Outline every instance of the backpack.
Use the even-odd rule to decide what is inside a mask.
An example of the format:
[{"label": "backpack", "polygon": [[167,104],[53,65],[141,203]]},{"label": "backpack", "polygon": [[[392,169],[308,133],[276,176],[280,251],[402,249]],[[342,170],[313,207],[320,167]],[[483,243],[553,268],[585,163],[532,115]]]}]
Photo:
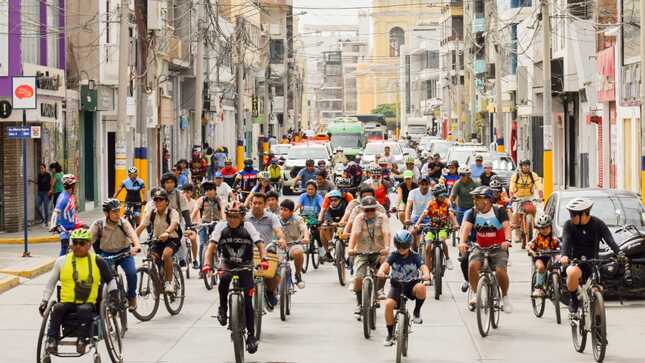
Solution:
[{"label": "backpack", "polygon": [[[154,227],[154,223],[157,213],[156,207],[152,213],[150,219],[150,226]],[[180,224],[177,229],[178,239],[181,239],[183,235],[182,229]],[[170,211],[166,214],[166,222],[169,226],[171,224]]]},{"label": "backpack", "polygon": [[[519,171],[516,173],[515,184],[517,187],[519,183],[518,183],[522,173],[520,172],[522,171]],[[535,182],[532,170],[529,174],[531,181],[532,185],[535,185]]]},{"label": "backpack", "polygon": [[[96,241],[94,241],[93,246],[94,249],[97,254],[101,253],[102,251],[99,246],[100,246],[100,240],[102,235],[103,227],[104,229],[103,219],[101,219],[96,221],[98,227],[98,231],[97,235],[98,237]],[[123,220],[121,217],[117,225],[122,232],[126,237],[127,239],[128,235],[123,226]]]}]

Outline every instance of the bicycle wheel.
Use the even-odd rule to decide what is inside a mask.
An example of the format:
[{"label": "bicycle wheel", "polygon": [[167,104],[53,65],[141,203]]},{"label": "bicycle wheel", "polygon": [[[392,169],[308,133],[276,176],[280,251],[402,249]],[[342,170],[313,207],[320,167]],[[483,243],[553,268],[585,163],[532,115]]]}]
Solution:
[{"label": "bicycle wheel", "polygon": [[371,278],[363,278],[362,293],[362,306],[361,310],[363,327],[364,337],[369,340],[371,333],[371,321],[370,323],[372,305],[373,305],[372,299],[373,293],[372,291],[373,287],[373,282]]},{"label": "bicycle wheel", "polygon": [[525,249],[527,243],[533,239],[534,217],[530,214],[525,214],[524,217],[524,223],[521,244],[522,242],[522,249]]},{"label": "bicycle wheel", "polygon": [[486,337],[488,334],[490,329],[491,317],[492,312],[491,309],[491,304],[492,298],[490,295],[491,288],[489,287],[490,283],[487,277],[482,277],[479,281],[477,288],[476,297],[477,301],[476,306],[476,312],[478,329],[482,337]]},{"label": "bicycle wheel", "polygon": [[185,277],[186,279],[190,279],[190,271],[192,267],[192,248],[191,243],[190,243],[187,244],[186,264],[186,266],[185,271],[186,269]]},{"label": "bicycle wheel", "polygon": [[49,317],[53,306],[55,302],[51,300],[48,304],[46,309],[43,314],[41,325],[38,337],[37,348],[36,352],[37,354],[37,363],[50,363],[51,361],[50,355],[46,351],[46,342],[47,338],[46,334],[49,327],[50,321]]},{"label": "bicycle wheel", "polygon": [[404,318],[402,313],[399,313],[397,318],[395,331],[396,343],[396,363],[400,363],[402,359],[405,341],[404,333],[405,334],[404,328],[405,324]]},{"label": "bicycle wheel", "polygon": [[151,274],[151,272],[148,267],[139,267],[137,270],[138,287],[137,288],[137,309],[131,313],[139,320],[142,321],[149,321],[154,317],[158,309],[160,297],[157,288],[157,284]]},{"label": "bicycle wheel", "polygon": [[[499,326],[499,321],[502,309],[502,296],[501,289],[494,277],[492,281],[493,281],[491,288],[491,292],[490,296],[492,297],[490,305],[491,313],[491,325],[493,329],[497,329]],[[497,286],[494,290],[492,286]]]},{"label": "bicycle wheel", "polygon": [[432,271],[433,275],[434,291],[435,300],[439,300],[442,293],[442,286],[443,264],[443,254],[440,246],[434,246],[433,249],[433,267]]},{"label": "bicycle wheel", "polygon": [[580,353],[584,352],[586,344],[587,336],[587,332],[584,327],[586,318],[585,316],[586,312],[584,311],[583,306],[579,306],[579,319],[571,319],[571,327],[572,339],[575,350]]},{"label": "bicycle wheel", "polygon": [[177,264],[173,264],[173,279],[174,291],[171,293],[164,293],[164,302],[166,306],[168,312],[172,315],[176,315],[180,312],[182,308],[184,303],[185,293],[185,283],[181,268]]},{"label": "bicycle wheel", "polygon": [[537,285],[536,282],[538,272],[534,271],[532,275],[531,282],[531,300],[533,312],[535,316],[539,318],[542,317],[545,309],[545,296],[537,297],[533,296],[533,291]]},{"label": "bicycle wheel", "polygon": [[128,323],[127,314],[128,310],[127,308],[128,304],[128,300],[121,275],[119,274],[117,277],[117,283],[119,294],[119,302],[120,300],[119,309],[119,317],[121,326],[120,327],[121,337],[123,338],[128,328]]},{"label": "bicycle wheel", "polygon": [[279,292],[280,296],[279,300],[280,308],[280,318],[282,321],[286,321],[287,313],[288,293],[288,286],[287,271],[286,267],[281,267],[280,271],[280,275],[282,279],[279,286]]},{"label": "bicycle wheel", "polygon": [[344,242],[339,239],[336,240],[336,245],[335,249],[336,253],[335,258],[335,262],[337,270],[339,282],[341,286],[345,286],[346,282],[346,272],[347,272],[344,247]]},{"label": "bicycle wheel", "polygon": [[311,256],[310,255],[310,251],[311,241],[310,244],[306,246],[305,252],[304,255],[304,262],[302,267],[301,270],[302,273],[307,273],[307,272],[309,265]]},{"label": "bicycle wheel", "polygon": [[244,330],[243,307],[242,296],[235,294],[229,297],[230,320],[231,338],[233,342],[235,358],[236,363],[244,363]]},{"label": "bicycle wheel", "polygon": [[[100,314],[102,322],[101,326],[102,330],[102,337],[105,342],[108,353],[113,363],[118,363],[122,361],[122,348],[121,335],[119,328],[118,318],[108,306],[107,300],[103,300],[100,305]],[[102,294],[106,297],[108,293],[106,285]]]},{"label": "bicycle wheel", "polygon": [[603,362],[605,354],[607,342],[606,337],[606,316],[603,296],[599,291],[595,291],[593,295],[593,302],[591,306],[591,316],[592,320],[591,331],[593,354],[596,362]]},{"label": "bicycle wheel", "polygon": [[556,321],[557,324],[561,324],[561,318],[560,301],[561,297],[560,284],[560,277],[558,273],[554,272],[550,274],[550,287],[549,285],[551,299],[554,306]]},{"label": "bicycle wheel", "polygon": [[[216,282],[216,275],[213,271],[206,273],[202,273],[202,279],[207,290],[212,290],[213,286],[215,286]],[[206,248],[204,248],[204,250],[202,254],[202,261],[206,260],[205,259],[205,256]],[[213,266],[213,259],[209,260],[211,266]]]},{"label": "bicycle wheel", "polygon": [[403,332],[403,348],[402,353],[403,357],[407,357],[408,350],[409,336],[409,329],[410,325],[409,316],[407,313],[404,317]]},{"label": "bicycle wheel", "polygon": [[320,243],[317,238],[313,238],[310,243],[312,247],[311,248],[311,252],[312,264],[314,268],[314,269],[318,269],[320,265],[321,261],[320,254]]},{"label": "bicycle wheel", "polygon": [[262,280],[255,282],[255,289],[253,297],[254,320],[255,330],[255,336],[259,341],[261,338],[261,334],[262,322],[264,311],[264,284]]}]

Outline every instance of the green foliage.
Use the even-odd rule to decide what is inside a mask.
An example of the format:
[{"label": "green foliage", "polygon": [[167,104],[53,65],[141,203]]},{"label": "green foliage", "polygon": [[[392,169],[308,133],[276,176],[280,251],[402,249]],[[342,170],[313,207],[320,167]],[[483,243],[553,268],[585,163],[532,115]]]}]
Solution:
[{"label": "green foliage", "polygon": [[382,104],[377,107],[370,112],[373,114],[382,114],[385,118],[392,117],[397,117],[397,105],[393,103],[391,104]]}]

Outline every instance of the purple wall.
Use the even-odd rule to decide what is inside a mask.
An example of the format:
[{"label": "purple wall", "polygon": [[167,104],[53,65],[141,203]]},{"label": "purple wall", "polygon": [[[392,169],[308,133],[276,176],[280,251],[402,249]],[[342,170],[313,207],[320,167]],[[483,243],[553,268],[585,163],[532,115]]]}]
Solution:
[{"label": "purple wall", "polygon": [[65,11],[64,13],[65,5],[65,0],[59,0],[59,25],[62,30],[60,34],[59,45],[59,67],[66,70],[66,46],[65,48],[66,40],[65,17]]},{"label": "purple wall", "polygon": [[40,22],[40,45],[39,43],[40,51],[39,64],[43,66],[48,66],[47,59],[48,61],[47,50],[47,9],[46,0],[39,0],[40,4],[39,18]]}]

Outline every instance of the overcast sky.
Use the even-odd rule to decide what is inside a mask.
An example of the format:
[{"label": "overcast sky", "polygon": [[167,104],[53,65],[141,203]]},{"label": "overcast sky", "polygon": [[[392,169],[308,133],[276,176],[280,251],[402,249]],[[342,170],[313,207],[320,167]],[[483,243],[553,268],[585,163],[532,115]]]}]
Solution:
[{"label": "overcast sky", "polygon": [[[308,13],[300,16],[300,24],[306,24],[310,25],[317,24],[357,24],[357,14],[358,10],[341,10],[337,8],[350,7],[360,7],[371,6],[372,0],[293,0],[294,14],[305,11]],[[329,8],[332,10],[312,9],[299,9],[299,7],[304,7]]]}]

